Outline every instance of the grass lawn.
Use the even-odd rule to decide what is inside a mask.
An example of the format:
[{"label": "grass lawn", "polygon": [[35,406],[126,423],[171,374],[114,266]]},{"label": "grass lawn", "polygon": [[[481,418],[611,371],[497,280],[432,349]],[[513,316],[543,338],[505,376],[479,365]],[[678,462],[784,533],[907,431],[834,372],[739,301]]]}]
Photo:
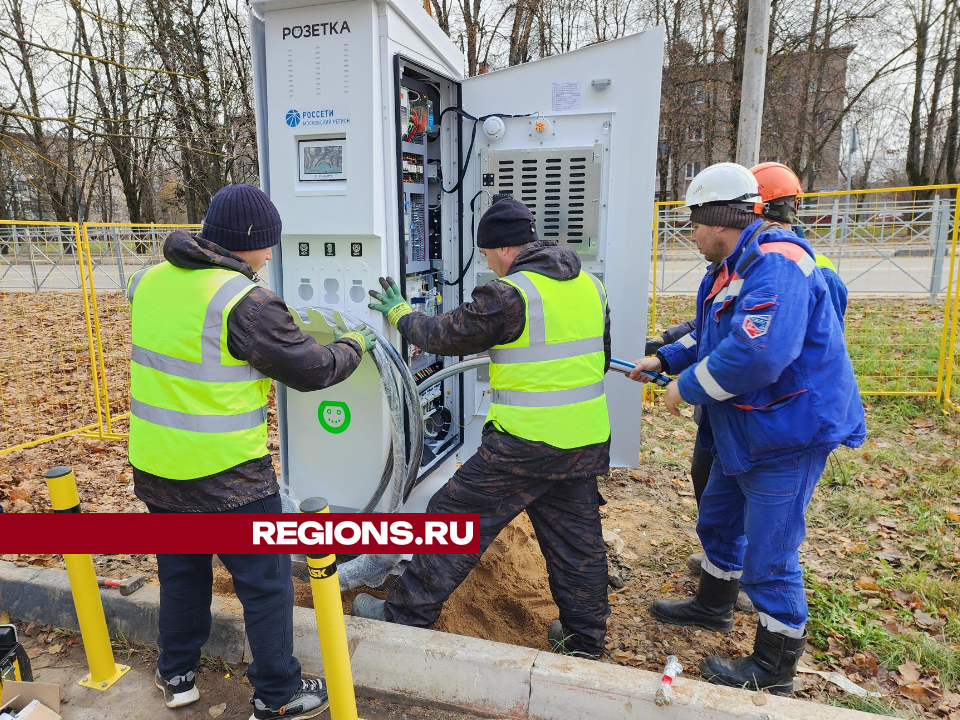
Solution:
[{"label": "grass lawn", "polygon": [[[847,696],[833,700],[858,709],[909,716],[922,711],[926,716],[960,718],[960,485],[960,415],[945,416],[932,398],[864,396],[869,436],[860,449],[841,448],[834,452],[807,515],[809,536],[801,549],[810,608],[808,631],[817,659],[864,686],[876,685],[887,697],[858,699]],[[912,300],[852,300],[847,317],[848,342],[862,391],[935,390],[943,309]],[[674,418],[657,407],[655,423],[664,429],[644,445],[644,459],[674,467],[686,465],[690,451],[688,433],[675,433],[690,420]],[[693,298],[669,297],[659,300],[657,328],[661,329],[693,315]]]}]

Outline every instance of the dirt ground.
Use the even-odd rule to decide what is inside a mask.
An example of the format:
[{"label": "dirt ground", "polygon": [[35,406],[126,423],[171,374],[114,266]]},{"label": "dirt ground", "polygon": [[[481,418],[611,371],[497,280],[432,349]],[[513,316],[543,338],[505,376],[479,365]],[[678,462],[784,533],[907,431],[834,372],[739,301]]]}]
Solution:
[{"label": "dirt ground", "polygon": [[[667,654],[678,655],[687,676],[698,676],[697,663],[708,654],[736,655],[750,653],[757,616],[738,613],[736,628],[727,635],[696,629],[655,624],[646,609],[651,600],[664,595],[682,597],[695,592],[696,580],[685,571],[684,560],[698,546],[694,528],[695,504],[686,474],[654,465],[615,471],[600,486],[607,503],[602,512],[607,537],[616,536],[624,543],[609,542],[611,571],[622,578],[623,588],[610,588],[611,615],[608,622],[607,661],[653,671],[661,671]],[[545,650],[547,626],[557,615],[549,590],[545,565],[527,516],[521,516],[502,534],[483,557],[480,564],[447,603],[436,629]],[[143,506],[133,495],[122,444],[79,439],[66,439],[16,453],[16,458],[0,456],[0,495],[3,506],[13,505],[9,498],[13,491],[19,511],[48,511],[41,471],[52,464],[67,463],[75,467],[80,483],[81,501],[87,510],[143,512]],[[122,577],[142,572],[155,580],[155,560],[151,555],[97,556],[98,573]],[[818,677],[807,675],[801,697],[824,699],[834,693]],[[54,567],[61,566],[58,556],[5,556],[1,559]],[[232,582],[225,568],[215,568],[215,590],[226,597],[232,596]],[[309,584],[296,580],[296,603],[308,607],[312,605]],[[348,613],[355,591],[344,594],[344,610]],[[239,601],[233,607],[240,613]]]},{"label": "dirt ground", "polygon": [[[960,470],[960,430],[956,421],[942,418],[935,405],[878,403],[867,407],[871,437],[861,450],[836,452],[808,515],[808,539],[801,548],[811,609],[811,639],[803,664],[817,670],[839,672],[855,683],[883,694],[877,701],[856,700],[818,675],[803,673],[799,697],[903,716],[960,720],[960,573]],[[742,655],[751,651],[757,616],[737,612],[736,628],[728,635],[655,623],[646,608],[655,597],[689,597],[697,585],[683,565],[688,554],[698,549],[695,527],[697,512],[687,468],[695,430],[688,407],[677,421],[656,405],[645,409],[642,450],[636,468],[616,470],[600,484],[607,503],[602,512],[611,568],[610,613],[605,661],[659,672],[668,654],[678,655],[687,676],[697,677],[697,663],[708,654]],[[489,549],[474,572],[447,603],[436,629],[542,649],[549,622],[556,618],[542,558],[528,520],[522,515]],[[6,512],[49,512],[43,472],[64,463],[76,471],[82,505],[89,512],[144,512],[144,506],[135,497],[124,442],[69,437],[0,456],[0,506]],[[77,365],[73,375],[50,373],[40,361],[18,365],[23,357],[40,356],[37,339],[30,337],[32,317],[42,323],[57,309],[41,298],[32,306],[7,303],[0,295],[0,320],[8,320],[2,311],[15,309],[18,319],[0,339],[0,448],[16,438],[9,408],[18,408],[17,422],[46,418],[46,431],[77,412],[78,378],[86,371],[76,336],[63,336],[56,350]],[[98,574],[119,577],[140,573],[157,579],[153,556],[97,556]],[[123,341],[110,345],[111,406],[122,411]],[[60,567],[58,556],[3,555],[1,559]],[[216,592],[229,597],[233,591],[229,576],[221,567],[216,572]],[[110,332],[117,336],[124,321],[122,306],[110,306]],[[308,584],[297,582],[297,604],[311,605]],[[275,415],[271,410],[271,448],[275,450]],[[27,377],[36,381],[29,392],[20,386]],[[347,612],[354,593],[343,595]],[[675,314],[681,319],[690,309],[678,308]],[[82,316],[81,305],[67,309]]]}]

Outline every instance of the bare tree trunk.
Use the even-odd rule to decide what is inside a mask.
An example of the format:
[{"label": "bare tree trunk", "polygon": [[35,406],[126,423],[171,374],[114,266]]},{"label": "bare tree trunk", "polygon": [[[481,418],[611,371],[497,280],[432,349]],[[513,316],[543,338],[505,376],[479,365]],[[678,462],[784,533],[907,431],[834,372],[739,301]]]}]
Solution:
[{"label": "bare tree trunk", "polygon": [[[945,139],[946,153],[946,168],[945,173],[947,182],[953,184],[958,183],[958,135],[960,135],[960,41],[955,40],[950,107],[950,112]],[[960,5],[954,4],[953,10],[954,18],[960,10]]]},{"label": "bare tree trunk", "polygon": [[538,12],[540,0],[515,0],[513,24],[510,36],[508,59],[509,65],[513,66],[530,61],[530,38],[534,19]]},{"label": "bare tree trunk", "polygon": [[730,107],[729,124],[729,135],[731,139],[731,143],[735,143],[739,126],[740,102],[741,88],[742,84],[748,8],[748,0],[733,0],[732,5],[734,16],[734,51],[731,63],[731,76],[729,88]]},{"label": "bare tree trunk", "polygon": [[914,14],[914,24],[916,48],[913,95],[908,132],[908,144],[906,158],[906,171],[909,182],[914,185],[921,184],[923,162],[921,156],[923,124],[922,113],[924,102],[924,90],[925,68],[928,50],[928,35],[930,28],[930,18],[932,10],[932,0],[920,0],[919,12]]}]

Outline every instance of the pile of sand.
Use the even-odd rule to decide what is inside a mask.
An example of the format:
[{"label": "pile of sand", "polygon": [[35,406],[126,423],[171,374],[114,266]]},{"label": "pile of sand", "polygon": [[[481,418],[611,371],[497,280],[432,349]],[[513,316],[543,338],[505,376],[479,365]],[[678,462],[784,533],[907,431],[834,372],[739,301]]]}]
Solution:
[{"label": "pile of sand", "polygon": [[[457,634],[535,648],[545,648],[548,625],[559,616],[550,594],[545,562],[540,550],[531,523],[525,514],[520,514],[490,546],[477,566],[444,606],[443,612],[434,629]],[[229,597],[233,595],[233,584],[228,572],[222,566],[214,568],[214,593]],[[312,608],[313,603],[309,584],[295,578],[295,605]],[[360,590],[343,593],[344,612],[349,613],[353,598]],[[373,592],[382,598],[384,592]]]},{"label": "pile of sand", "polygon": [[545,648],[546,634],[550,622],[558,617],[558,611],[550,594],[546,565],[529,519],[524,512],[510,524],[490,546],[477,566],[445,605],[435,629],[458,634],[535,648]]}]

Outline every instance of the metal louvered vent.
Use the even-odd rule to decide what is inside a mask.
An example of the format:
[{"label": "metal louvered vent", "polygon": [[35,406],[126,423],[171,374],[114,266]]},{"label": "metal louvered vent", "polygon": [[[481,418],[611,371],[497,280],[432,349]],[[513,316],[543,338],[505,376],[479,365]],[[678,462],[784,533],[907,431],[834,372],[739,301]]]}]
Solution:
[{"label": "metal louvered vent", "polygon": [[596,255],[598,247],[601,195],[602,146],[590,147],[552,148],[524,150],[492,150],[487,153],[487,161],[484,165],[483,188],[492,195],[499,193],[511,195],[528,206],[536,218],[538,235],[542,238],[555,240],[569,245],[579,253],[585,255]]}]

